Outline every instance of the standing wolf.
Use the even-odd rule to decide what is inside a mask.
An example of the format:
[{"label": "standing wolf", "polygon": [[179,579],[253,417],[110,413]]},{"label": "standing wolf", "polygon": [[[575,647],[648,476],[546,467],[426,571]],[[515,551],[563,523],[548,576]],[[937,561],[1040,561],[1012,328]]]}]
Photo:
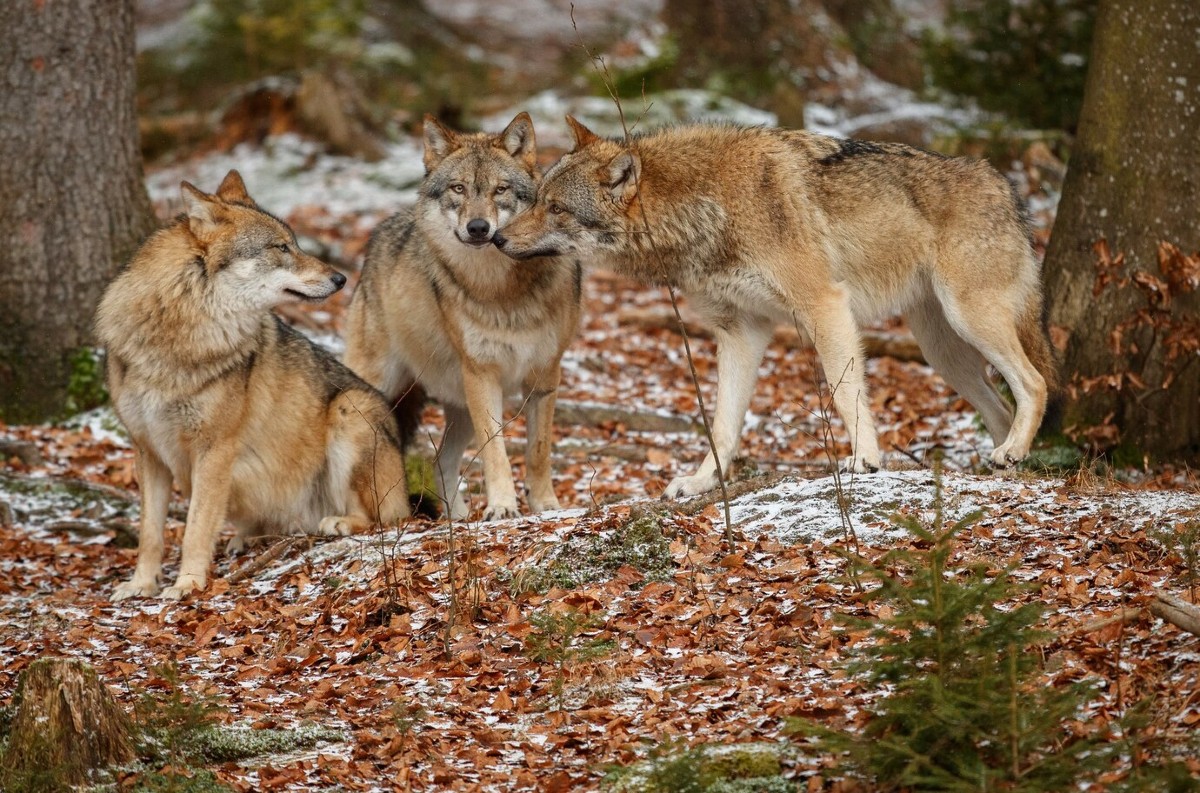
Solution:
[{"label": "standing wolf", "polygon": [[522,394],[526,400],[528,505],[535,512],[559,507],[549,475],[553,412],[560,379],[560,358],[576,332],[580,310],[581,269],[577,260],[555,257],[517,262],[498,252],[491,242],[496,229],[533,204],[539,180],[534,129],[528,115],[522,112],[499,135],[454,133],[427,115],[424,128],[426,173],[414,211],[389,218],[373,234],[347,323],[346,363],[408,414],[420,407],[422,392],[444,406],[446,428],[437,459],[436,485],[441,499],[456,520],[468,514],[458,487],[461,459],[473,432],[483,462],[487,500],[485,520],[517,516],[517,497],[503,439],[504,396]]},{"label": "standing wolf", "polygon": [[[762,356],[776,322],[800,323],[814,342],[854,451],[846,466],[860,472],[880,467],[880,454],[864,382],[864,358],[857,325],[887,312],[904,311],[925,355],[947,382],[978,409],[996,443],[991,460],[1002,466],[1026,457],[1055,379],[1051,353],[1041,320],[1042,300],[1039,271],[1023,214],[1008,182],[987,164],[963,158],[948,158],[898,144],[878,144],[778,129],[699,125],[660,130],[620,142],[602,139],[568,116],[576,146],[545,174],[535,207],[495,234],[496,246],[514,258],[563,255],[586,256],[636,278],[683,289],[715,330],[719,381],[712,436],[723,470],[729,470]],[[711,451],[695,474],[674,479],[665,491],[668,497],[698,494],[716,486],[716,465]],[[1015,416],[986,373],[988,362],[1001,373],[1016,399]]]},{"label": "standing wolf", "polygon": [[187,213],[150,237],[106,290],[97,312],[96,333],[107,350],[107,383],[115,408],[134,442],[141,504],[138,560],[132,579],[116,587],[114,599],[158,594],[163,552],[163,532],[173,478],[190,499],[178,578],[160,596],[175,600],[205,585],[216,536],[227,517],[239,528],[234,548],[252,533],[298,529],[341,536],[378,522],[391,523],[408,515],[401,444],[389,407],[378,392],[269,312],[280,304],[324,299],[345,285],[345,277],[299,249],[292,229],[254,204],[236,170],[229,172],[214,196],[203,193],[185,181],[181,187]]}]

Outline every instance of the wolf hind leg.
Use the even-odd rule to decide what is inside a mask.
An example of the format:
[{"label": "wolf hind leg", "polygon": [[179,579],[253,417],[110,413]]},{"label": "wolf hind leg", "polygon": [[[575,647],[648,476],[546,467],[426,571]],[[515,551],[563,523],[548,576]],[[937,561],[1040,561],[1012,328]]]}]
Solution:
[{"label": "wolf hind leg", "polygon": [[949,386],[969,402],[979,413],[996,445],[1001,445],[1009,433],[1013,420],[1013,410],[987,375],[987,362],[979,351],[960,336],[948,322],[940,304],[932,297],[923,301],[905,314],[911,330],[928,362],[941,376]]},{"label": "wolf hind leg", "polygon": [[717,345],[718,390],[711,428],[715,448],[711,449],[700,466],[693,474],[674,478],[668,485],[662,496],[667,499],[692,496],[707,492],[718,486],[716,460],[720,460],[722,472],[727,475],[739,443],[742,424],[756,386],[758,368],[773,332],[773,324],[769,319],[758,317],[743,317],[731,328],[723,329],[718,325],[714,329]]},{"label": "wolf hind leg", "polygon": [[806,296],[797,302],[806,309],[796,317],[804,324],[818,354],[833,401],[849,435],[852,453],[841,465],[843,470],[859,473],[873,472],[881,468],[881,457],[865,381],[866,358],[846,287],[840,284],[831,284],[824,294]]},{"label": "wolf hind leg", "polygon": [[1015,304],[1012,288],[997,294],[995,290],[962,289],[956,292],[947,289],[939,293],[946,318],[951,326],[993,366],[1005,380],[1016,401],[1016,411],[1007,435],[1003,439],[996,437],[997,444],[991,455],[993,464],[1005,466],[1018,462],[1027,456],[1045,411],[1048,394],[1047,383],[1027,355],[1021,342],[1018,326],[1024,306]]},{"label": "wolf hind leg", "polygon": [[346,515],[328,515],[320,520],[315,533],[324,536],[344,536],[363,531],[378,525],[392,525],[409,515],[405,469],[393,419],[377,395],[347,390],[330,404],[331,438],[327,452],[329,475],[328,488],[338,502],[346,505]]}]

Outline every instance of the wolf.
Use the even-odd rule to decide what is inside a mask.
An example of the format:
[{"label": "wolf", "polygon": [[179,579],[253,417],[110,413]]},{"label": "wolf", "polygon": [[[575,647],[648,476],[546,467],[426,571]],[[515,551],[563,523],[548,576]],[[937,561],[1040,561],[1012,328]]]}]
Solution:
[{"label": "wolf", "polygon": [[[756,380],[757,368],[776,322],[800,325],[817,348],[836,408],[849,432],[853,455],[842,464],[855,472],[878,470],[881,458],[866,390],[859,324],[889,313],[904,313],[925,355],[952,388],[976,406],[996,444],[990,461],[1005,466],[1026,457],[1057,378],[1044,324],[1040,271],[1023,210],[1009,182],[986,163],[966,158],[950,158],[903,145],[836,138],[794,130],[698,124],[663,129],[620,140],[603,139],[569,116],[575,147],[546,172],[535,205],[493,236],[497,248],[517,260],[575,255],[653,284],[671,285],[684,291],[713,329],[717,343],[718,385],[712,432],[715,446],[695,473],[674,478],[663,495],[669,498],[703,493],[717,485],[717,459],[728,472]],[[1015,397],[1015,414],[988,375],[987,363],[995,367]]]},{"label": "wolf", "polygon": [[472,438],[483,461],[487,503],[484,520],[517,516],[518,504],[511,468],[503,441],[505,397],[520,396],[527,421],[527,479],[529,508],[535,512],[559,508],[551,479],[552,422],[563,354],[576,333],[579,321],[582,271],[580,262],[570,257],[532,257],[518,262],[499,252],[492,243],[494,232],[532,205],[541,176],[537,161],[535,130],[528,115],[521,112],[498,134],[454,132],[427,114],[423,123],[425,176],[414,209],[385,220],[373,233],[346,322],[346,364],[390,399],[406,424],[427,395],[443,405],[446,427],[437,455],[435,478],[440,501],[454,519],[464,519],[469,512],[459,489],[461,457]]},{"label": "wolf", "polygon": [[[342,288],[347,277],[301,250],[291,228],[256,205],[237,171],[230,171],[215,194],[206,194],[185,181],[180,186],[186,212],[148,238],[104,292],[96,314],[96,335],[106,349],[106,381],[116,411],[136,447],[135,469],[142,496],[137,564],[132,579],[116,586],[114,600],[155,595],[174,600],[205,586],[216,536],[227,518],[238,528],[233,549],[254,533],[297,529],[325,535],[345,535],[377,523],[392,524],[408,515],[401,439],[389,405],[378,392],[270,312],[285,303],[322,300]],[[175,584],[159,591],[164,526],[173,480],[190,500]]]}]

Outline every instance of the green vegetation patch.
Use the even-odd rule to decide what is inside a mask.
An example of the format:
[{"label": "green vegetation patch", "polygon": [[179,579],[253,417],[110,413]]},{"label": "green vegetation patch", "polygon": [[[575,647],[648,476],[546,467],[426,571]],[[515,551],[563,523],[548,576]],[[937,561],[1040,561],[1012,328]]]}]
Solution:
[{"label": "green vegetation patch", "polygon": [[704,745],[688,749],[675,742],[667,742],[653,749],[647,759],[631,765],[610,769],[601,783],[601,789],[607,793],[795,793],[796,785],[782,776],[782,761],[788,746],[771,743],[753,743]]},{"label": "green vegetation patch", "polygon": [[538,563],[522,568],[513,574],[511,584],[514,594],[533,591],[543,594],[554,587],[574,589],[586,584],[611,579],[621,567],[629,566],[642,573],[643,581],[632,584],[636,588],[649,581],[664,581],[670,578],[675,568],[664,526],[670,513],[666,509],[634,509],[626,521],[610,530],[584,536],[572,536],[550,549]]}]

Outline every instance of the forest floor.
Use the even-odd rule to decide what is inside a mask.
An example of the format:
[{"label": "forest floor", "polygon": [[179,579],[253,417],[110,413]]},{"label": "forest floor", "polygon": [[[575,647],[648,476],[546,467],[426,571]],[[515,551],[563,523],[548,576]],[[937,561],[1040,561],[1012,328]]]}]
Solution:
[{"label": "forest floor", "polygon": [[[222,722],[260,728],[312,723],[341,734],[307,750],[212,766],[221,780],[239,790],[570,790],[596,788],[609,765],[628,765],[664,743],[717,744],[762,741],[783,746],[783,773],[808,790],[833,789],[817,759],[783,733],[789,717],[809,717],[832,727],[861,727],[872,694],[844,669],[848,653],[868,639],[843,624],[844,615],[880,617],[887,604],[865,600],[848,575],[846,553],[867,556],[918,543],[892,516],[934,520],[934,457],[941,457],[946,520],[982,511],[961,537],[954,569],[981,562],[1028,585],[1017,600],[1042,603],[1050,638],[1039,647],[1047,685],[1092,678],[1098,691],[1080,723],[1113,723],[1136,702],[1149,701],[1154,718],[1136,750],[1145,762],[1182,756],[1200,776],[1200,640],[1144,610],[1158,590],[1196,601],[1186,562],[1161,538],[1200,521],[1200,486],[1191,472],[1163,469],[1115,472],[1088,464],[1067,473],[987,470],[990,441],[971,412],[926,365],[900,354],[872,358],[867,376],[889,470],[865,477],[832,476],[829,462],[846,454],[841,422],[827,410],[814,353],[782,328],[763,362],[731,488],[732,545],[726,543],[722,505],[707,499],[672,504],[658,499],[670,478],[697,465],[706,451],[687,359],[666,295],[599,271],[587,278],[582,334],[566,355],[553,471],[562,511],[495,523],[422,521],[340,540],[272,539],[240,557],[218,555],[209,589],[180,603],[109,600],[114,585],[133,572],[136,496],[131,449],[103,412],[60,426],[0,426],[11,455],[0,466],[0,669],[0,701],[10,704],[19,672],[42,655],[64,655],[88,660],[126,705],[167,686],[163,665],[176,664],[184,692],[216,698]],[[385,209],[354,202],[274,207],[247,173],[250,190],[332,260],[354,262]],[[287,313],[300,328],[336,349],[349,289],[325,305]],[[706,406],[715,398],[715,355],[709,338],[690,339]],[[438,410],[429,408],[418,453],[430,455],[439,431]],[[516,477],[523,482],[522,420],[508,426]],[[473,465],[466,476],[474,518],[482,511],[481,472]],[[908,339],[902,322],[889,322],[871,331],[881,343]],[[168,525],[168,548],[179,548],[181,503]],[[160,204],[177,171],[158,175]],[[397,173],[389,184],[397,191],[420,174]]]}]

